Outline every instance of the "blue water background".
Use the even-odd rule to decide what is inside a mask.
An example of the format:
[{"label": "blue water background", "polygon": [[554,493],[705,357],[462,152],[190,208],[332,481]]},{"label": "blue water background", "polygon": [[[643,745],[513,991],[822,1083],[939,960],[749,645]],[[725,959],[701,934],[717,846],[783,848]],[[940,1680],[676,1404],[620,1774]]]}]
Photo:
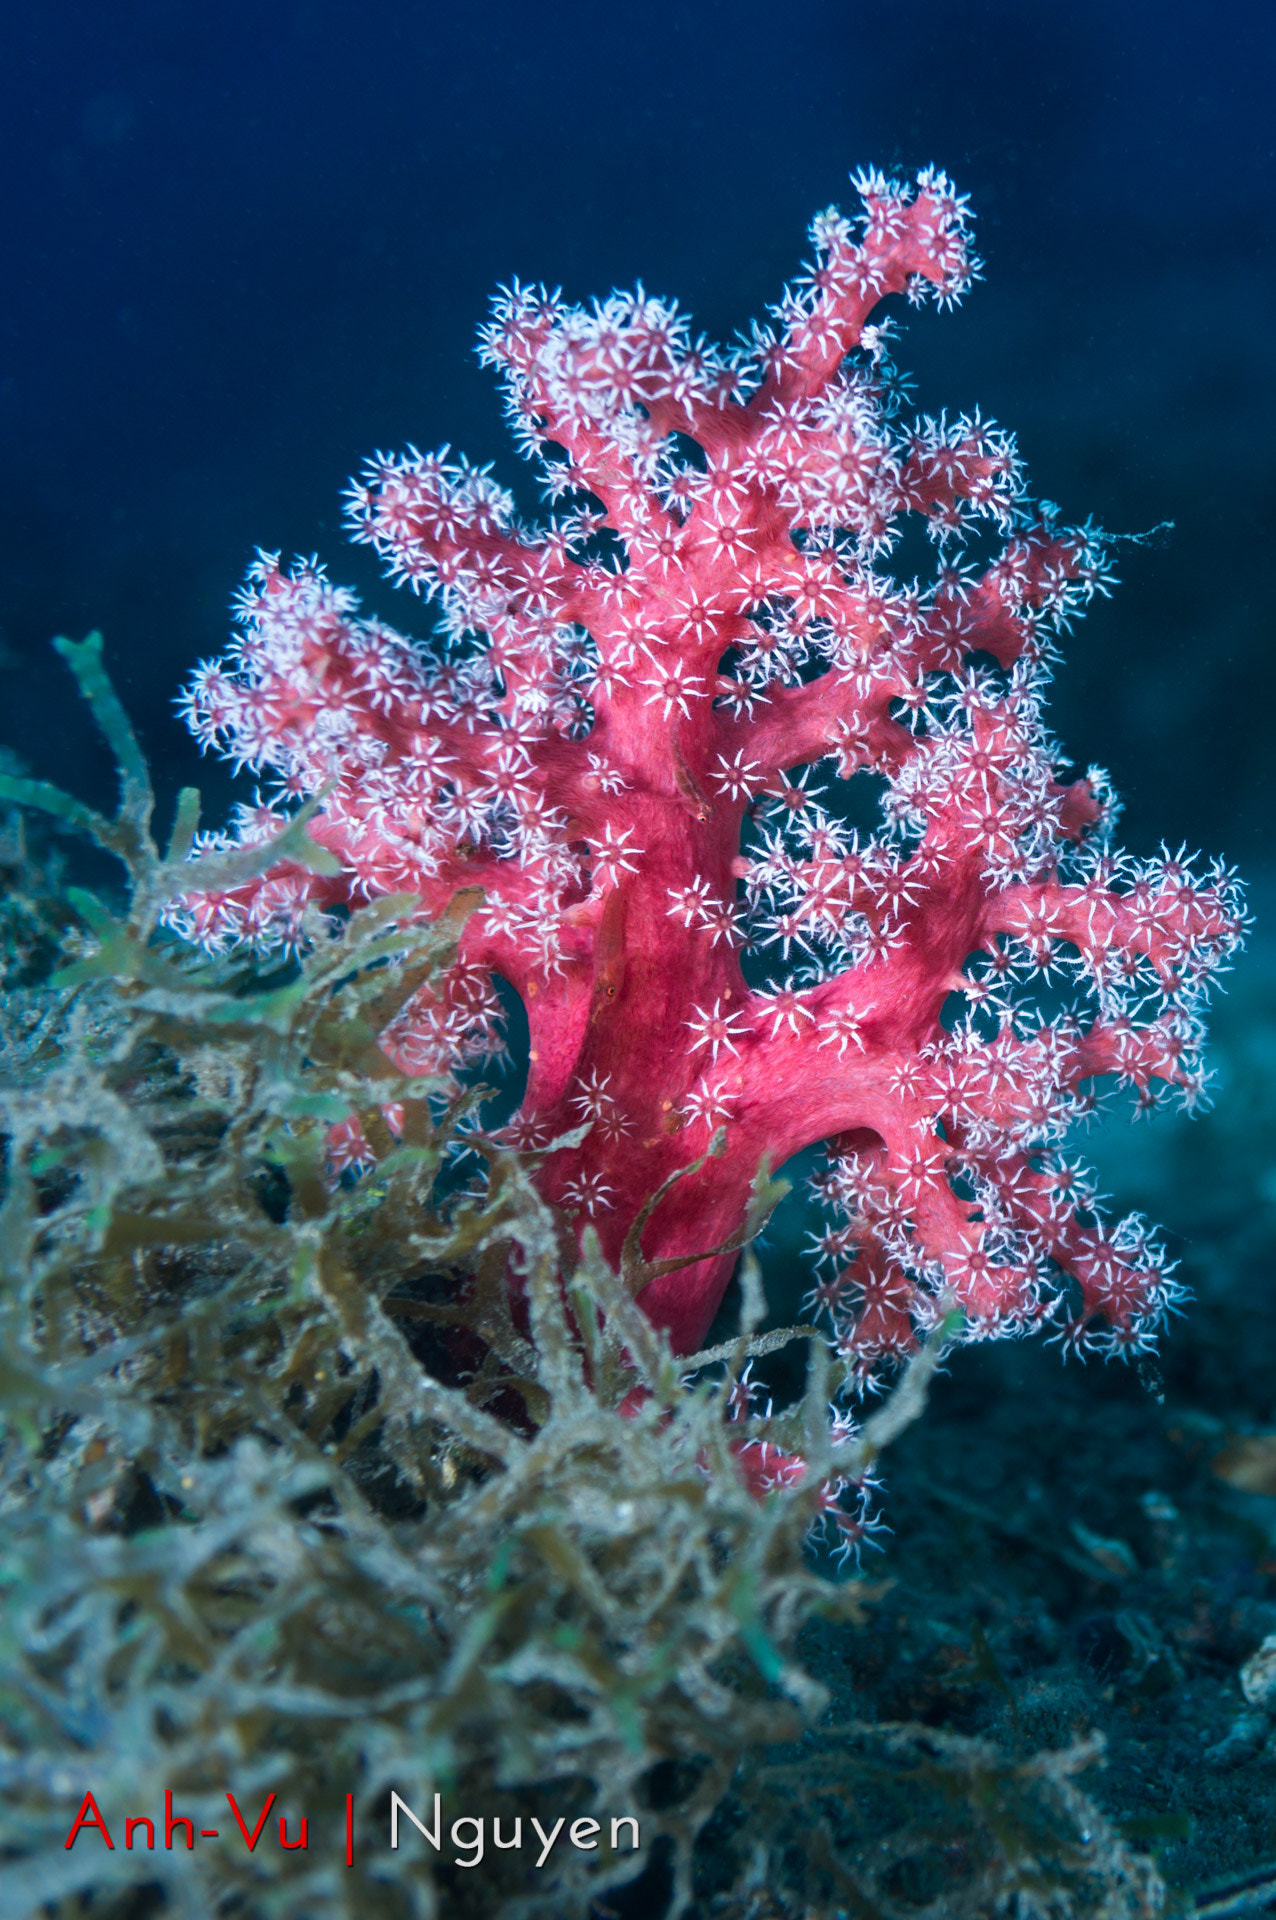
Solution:
[{"label": "blue water background", "polygon": [[343,543],[338,489],[372,448],[451,442],[536,502],[505,435],[494,387],[471,350],[493,284],[519,274],[583,298],[636,280],[680,300],[719,338],[758,316],[802,258],[807,218],[830,200],[850,204],[849,167],[942,164],[972,196],[988,275],[957,315],[913,318],[901,352],[926,406],[979,407],[1018,432],[1036,491],[1120,531],[1176,521],[1168,547],[1121,549],[1122,590],[1072,636],[1052,711],[1076,761],[1107,764],[1128,802],[1126,838],[1141,853],[1183,838],[1262,870],[1272,858],[1272,527],[1276,512],[1276,263],[1273,258],[1276,32],[1269,6],[921,1],[903,9],[827,0],[786,9],[757,1],[472,7],[224,0],[216,8],[50,0],[8,16],[0,78],[2,318],[0,322],[0,728],[44,774],[105,789],[107,767],[46,641],[97,624],[166,790],[197,777],[220,811],[224,776],[198,759],[171,715],[171,695],[191,662],[223,644],[229,596],[255,546],[316,552],[410,632],[429,620]]}]

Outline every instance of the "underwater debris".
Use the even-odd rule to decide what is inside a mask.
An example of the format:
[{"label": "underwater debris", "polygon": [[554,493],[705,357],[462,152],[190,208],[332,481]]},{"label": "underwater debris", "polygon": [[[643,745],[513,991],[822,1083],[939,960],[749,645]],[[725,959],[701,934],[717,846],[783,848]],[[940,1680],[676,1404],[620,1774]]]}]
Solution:
[{"label": "underwater debris", "polygon": [[[856,1916],[854,1920],[981,1920],[1008,1913],[1020,1920],[1151,1920],[1166,1911],[1166,1889],[1154,1864],[1108,1820],[1078,1783],[1078,1776],[1103,1762],[1103,1738],[1091,1737],[1063,1749],[1014,1760],[991,1742],[916,1723],[849,1724],[812,1732],[787,1760],[746,1761],[737,1808],[756,1806],[763,1832],[787,1820],[790,1886],[774,1911],[789,1920]],[[735,1893],[710,1902],[708,1912],[727,1920],[747,1920],[748,1898]],[[740,1822],[738,1844],[747,1850],[753,1823]]]}]

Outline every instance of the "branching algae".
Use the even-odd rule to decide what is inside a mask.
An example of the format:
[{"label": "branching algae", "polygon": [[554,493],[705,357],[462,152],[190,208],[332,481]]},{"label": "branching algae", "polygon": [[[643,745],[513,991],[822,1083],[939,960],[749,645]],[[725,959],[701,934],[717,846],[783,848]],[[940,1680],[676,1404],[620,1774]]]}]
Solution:
[{"label": "branching algae", "polygon": [[[650,1863],[648,1913],[691,1906],[696,1838],[730,1789],[752,1824],[713,1912],[763,1912],[772,1865],[799,1830],[829,1913],[941,1912],[886,1885],[830,1810],[829,1751],[842,1753],[839,1793],[864,1802],[864,1739],[823,1726],[803,1785],[765,1754],[820,1718],[826,1696],[797,1659],[798,1631],[817,1612],[855,1618],[862,1589],[822,1578],[802,1549],[823,1483],[864,1477],[878,1448],[920,1408],[943,1328],[858,1436],[828,1423],[830,1355],[812,1340],[805,1397],[781,1414],[752,1414],[740,1380],[749,1358],[807,1330],[760,1337],[761,1287],[747,1261],[740,1337],[715,1352],[676,1358],[587,1234],[582,1248],[533,1187],[534,1157],[488,1146],[484,1188],[442,1177],[478,1091],[399,1072],[376,1042],[392,1011],[450,961],[474,898],[463,893],[429,926],[402,896],[307,926],[300,954],[280,970],[188,951],[160,922],[176,894],[240,884],[281,857],[320,870],[333,857],[307,838],[305,811],[271,843],[190,860],[199,800],[185,791],[166,852],[153,842],[150,779],[93,638],[60,645],[118,758],[123,799],[110,819],[43,783],[3,773],[0,798],[88,835],[125,864],[131,888],[124,912],[24,857],[16,811],[7,825],[0,1238],[0,1488],[5,1536],[0,1702],[1,1900],[5,1914],[383,1920],[436,1915],[603,1915]],[[1078,1835],[1095,1813],[1073,1786],[1055,1791],[1047,1864],[1027,1870],[1021,1854],[1045,1817],[1004,1811],[1078,1762],[1016,1769],[931,1741],[927,1782],[978,1813],[977,1875],[941,1911],[983,1914],[1014,1892],[1019,1913],[1153,1914],[1159,1885],[1110,1835],[1098,1847]],[[793,1451],[811,1471],[757,1499],[739,1463],[750,1442]],[[374,1172],[334,1176],[326,1141],[354,1120],[379,1154]]]}]

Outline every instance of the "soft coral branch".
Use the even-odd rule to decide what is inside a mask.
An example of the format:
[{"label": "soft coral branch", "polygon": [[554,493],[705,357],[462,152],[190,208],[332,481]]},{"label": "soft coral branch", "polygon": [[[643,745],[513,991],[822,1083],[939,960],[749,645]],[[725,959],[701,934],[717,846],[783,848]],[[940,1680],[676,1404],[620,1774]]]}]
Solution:
[{"label": "soft coral branch", "polygon": [[[638,289],[582,308],[517,284],[499,296],[482,352],[504,379],[510,424],[558,507],[548,527],[526,525],[490,474],[443,455],[379,455],[350,494],[353,533],[442,614],[438,643],[422,647],[367,619],[316,570],[263,558],[251,576],[232,657],[199,669],[186,700],[196,734],[279,784],[279,799],[240,817],[239,838],[266,837],[292,800],[314,799],[313,838],[337,858],[336,876],[288,864],[186,906],[176,920],[212,944],[303,937],[305,911],[377,893],[413,893],[431,915],[463,888],[481,889],[448,983],[417,995],[383,1037],[396,1062],[422,1071],[467,1065],[502,1044],[492,975],[508,981],[528,1013],[530,1077],[509,1135],[538,1156],[538,1187],[642,1286],[642,1305],[685,1352],[704,1336],[749,1223],[758,1167],[824,1140],[816,1301],[856,1373],[904,1352],[953,1299],[979,1338],[1059,1318],[1077,1343],[1123,1348],[1148,1339],[1175,1288],[1140,1222],[1104,1223],[1060,1144],[1110,1075],[1150,1103],[1164,1088],[1200,1093],[1198,1001],[1244,925],[1234,880],[1219,866],[1198,877],[1182,857],[1135,864],[1111,849],[1114,802],[1101,772],[1071,779],[1041,716],[1055,637],[1108,581],[1100,537],[1027,502],[1012,439],[979,418],[905,420],[879,305],[888,294],[953,303],[976,275],[964,201],[932,170],[912,187],[864,174],[860,230],[833,209],[814,222],[815,261],[746,343],[728,351],[695,337],[677,308]],[[906,517],[922,521],[939,554],[932,580],[898,583],[886,563]],[[881,781],[881,824],[853,832],[838,794],[861,771]],[[1048,1018],[1033,1013],[1034,982],[1074,984],[1081,1002]],[[1002,543],[978,572],[961,565],[963,541],[980,527]]]}]

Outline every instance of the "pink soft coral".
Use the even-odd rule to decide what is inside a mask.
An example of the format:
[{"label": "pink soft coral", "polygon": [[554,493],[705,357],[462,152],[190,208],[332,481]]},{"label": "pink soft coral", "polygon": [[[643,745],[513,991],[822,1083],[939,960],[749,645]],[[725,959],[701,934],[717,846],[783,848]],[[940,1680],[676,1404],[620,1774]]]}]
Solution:
[{"label": "pink soft coral", "polygon": [[[179,924],[211,943],[295,938],[304,904],[410,891],[434,914],[462,887],[483,889],[444,989],[406,1005],[382,1043],[408,1071],[449,1069],[499,1047],[498,974],[519,993],[530,1023],[529,1084],[509,1136],[533,1152],[589,1124],[583,1140],[544,1154],[538,1184],[636,1274],[644,1308],[684,1352],[698,1345],[723,1294],[758,1167],[826,1139],[818,1301],[855,1371],[910,1348],[942,1298],[956,1297],[974,1337],[1025,1330],[1055,1311],[1075,1342],[1123,1349],[1145,1341],[1174,1294],[1161,1255],[1136,1217],[1109,1227],[1059,1144],[1099,1076],[1114,1075],[1149,1103],[1160,1081],[1190,1102],[1200,1090],[1198,1006],[1207,976],[1237,944],[1243,918],[1230,874],[1114,853],[1105,776],[1067,782],[1040,713],[1056,633],[1105,580],[1098,540],[1025,502],[1012,441],[977,418],[901,423],[885,325],[868,321],[888,293],[952,304],[973,278],[965,206],[944,176],[927,170],[913,188],[865,175],[862,232],[832,209],[813,223],[817,259],[741,349],[724,354],[642,290],[581,309],[518,285],[500,296],[482,350],[504,377],[514,435],[566,507],[546,529],[524,525],[489,472],[438,456],[377,457],[350,498],[354,534],[443,613],[441,640],[432,650],[369,620],[313,566],[253,568],[233,654],[198,671],[186,699],[195,734],[279,780],[283,801],[322,795],[312,834],[341,858],[339,882],[285,864],[236,894],[191,898]],[[901,586],[881,569],[907,514],[921,516],[939,552],[933,580]],[[875,831],[855,832],[826,779],[876,776],[881,811]],[[1080,1004],[1042,1013],[1025,985],[1060,978],[1082,990]],[[963,542],[984,527],[1004,543],[983,571],[958,564]],[[270,808],[243,814],[241,837],[271,830]]]}]

